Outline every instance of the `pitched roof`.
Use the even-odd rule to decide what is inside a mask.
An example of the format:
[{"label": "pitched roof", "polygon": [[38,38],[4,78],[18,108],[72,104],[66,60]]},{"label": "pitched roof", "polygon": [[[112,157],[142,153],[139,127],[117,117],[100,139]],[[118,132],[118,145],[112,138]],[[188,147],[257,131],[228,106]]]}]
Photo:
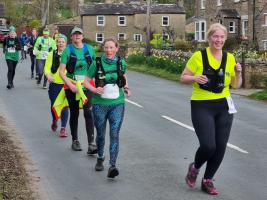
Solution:
[{"label": "pitched roof", "polygon": [[[146,13],[146,5],[130,4],[121,4],[123,3],[117,4],[104,4],[98,3],[100,4],[93,4],[87,5],[82,7],[80,12],[82,16],[91,15],[127,15],[142,14]],[[155,4],[151,6],[151,13],[154,14],[185,14],[185,12],[184,8],[179,6],[176,4]]]},{"label": "pitched roof", "polygon": [[240,18],[240,16],[236,9],[222,9],[220,10],[219,10],[216,17],[231,18]]}]

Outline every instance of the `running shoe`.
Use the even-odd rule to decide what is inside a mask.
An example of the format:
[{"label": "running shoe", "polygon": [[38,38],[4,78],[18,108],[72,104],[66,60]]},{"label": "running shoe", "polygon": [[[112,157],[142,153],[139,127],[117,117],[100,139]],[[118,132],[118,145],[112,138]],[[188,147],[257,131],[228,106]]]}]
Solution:
[{"label": "running shoe", "polygon": [[57,125],[57,121],[53,121],[51,125],[51,128],[53,132],[56,132],[58,126]]},{"label": "running shoe", "polygon": [[66,129],[63,127],[62,126],[60,132],[59,137],[64,138],[68,136],[67,133]]},{"label": "running shoe", "polygon": [[185,178],[187,185],[191,188],[195,187],[195,185],[198,173],[199,173],[199,169],[197,169],[194,167],[194,163],[192,163],[189,165],[188,172]]},{"label": "running shoe", "polygon": [[119,171],[118,170],[115,166],[111,166],[108,171],[107,177],[110,178],[114,178],[119,175]]},{"label": "running shoe", "polygon": [[9,84],[5,87],[7,87],[7,89],[11,89],[12,88],[11,84]]},{"label": "running shoe", "polygon": [[106,158],[102,157],[104,158],[97,158],[97,162],[95,166],[95,171],[103,171],[104,169],[104,164],[103,166],[104,160]]},{"label": "running shoe", "polygon": [[203,191],[208,194],[213,195],[218,195],[218,191],[214,186],[213,181],[210,179],[202,179],[202,182],[201,187],[202,191]]},{"label": "running shoe", "polygon": [[75,151],[82,151],[80,143],[78,140],[74,140],[72,143],[71,148]]},{"label": "running shoe", "polygon": [[93,155],[97,153],[97,148],[95,144],[89,144],[88,150],[87,153],[89,155]]}]

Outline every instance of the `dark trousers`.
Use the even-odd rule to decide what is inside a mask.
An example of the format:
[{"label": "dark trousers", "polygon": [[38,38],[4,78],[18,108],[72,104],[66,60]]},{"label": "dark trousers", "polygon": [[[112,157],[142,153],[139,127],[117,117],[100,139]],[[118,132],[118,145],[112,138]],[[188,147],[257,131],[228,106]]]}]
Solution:
[{"label": "dark trousers", "polygon": [[[66,95],[69,105],[70,115],[70,119],[69,124],[70,122],[70,128],[73,142],[74,140],[78,140],[78,128],[79,108],[79,101],[76,100],[76,94],[72,92],[72,91],[68,89],[69,90],[65,90]],[[85,122],[86,126],[86,130],[87,134],[88,144],[90,144],[94,142],[94,126],[91,108],[91,104],[92,94],[90,91],[84,91],[84,92],[88,99],[88,101],[83,107]]]},{"label": "dark trousers", "polygon": [[[31,73],[33,76],[34,72],[34,68],[36,64],[36,57],[31,50],[30,52],[29,55],[30,53],[31,63]],[[36,74],[38,74],[37,71],[37,66],[36,69]]]},{"label": "dark trousers", "polygon": [[206,168],[204,175],[204,179],[212,179],[219,167],[223,159],[227,145],[233,120],[233,114],[228,114],[228,105],[226,99],[222,99],[217,100],[197,101],[191,101],[191,115],[194,128],[200,144],[195,156],[195,167],[199,169],[205,162],[207,163]]},{"label": "dark trousers", "polygon": [[[42,59],[36,59],[36,66],[38,73],[39,76],[38,81],[40,83],[42,79],[44,72],[44,68],[46,60]],[[44,77],[43,86],[46,86],[47,82],[47,78],[44,74]]]},{"label": "dark trousers", "polygon": [[[57,122],[56,117],[52,109],[54,103],[57,97],[64,85],[65,84],[61,84],[51,83],[49,84],[49,88],[48,92],[49,98],[51,102],[51,108],[52,120]],[[61,127],[64,127],[65,129],[67,122],[69,113],[69,109],[67,108],[66,108],[62,110],[61,115]]]},{"label": "dark trousers", "polygon": [[13,85],[13,80],[15,75],[15,71],[18,61],[15,61],[7,59],[6,61],[8,69],[7,77],[8,81],[8,84]]}]

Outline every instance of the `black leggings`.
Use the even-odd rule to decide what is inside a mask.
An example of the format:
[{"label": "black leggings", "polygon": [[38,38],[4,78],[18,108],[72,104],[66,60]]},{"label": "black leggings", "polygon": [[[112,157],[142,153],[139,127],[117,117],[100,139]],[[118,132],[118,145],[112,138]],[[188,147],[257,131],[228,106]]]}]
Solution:
[{"label": "black leggings", "polygon": [[6,62],[8,67],[8,71],[7,75],[8,83],[9,84],[13,85],[13,80],[15,75],[15,71],[18,61],[15,61],[7,59]]},{"label": "black leggings", "polygon": [[[69,121],[72,138],[73,142],[75,140],[78,140],[78,128],[79,108],[79,101],[76,100],[76,94],[72,92],[72,91],[68,89],[69,90],[65,90],[66,96],[69,104],[70,116],[70,121]],[[88,144],[90,144],[94,142],[94,127],[92,114],[91,105],[92,93],[89,91],[84,91],[84,92],[88,99],[88,101],[83,107],[85,122],[86,126],[86,130],[87,134]]]},{"label": "black leggings", "polygon": [[214,100],[197,101],[191,100],[191,115],[194,128],[200,144],[195,156],[195,167],[199,169],[206,161],[207,163],[206,169],[204,175],[204,179],[212,179],[219,167],[223,159],[228,141],[233,120],[233,114],[228,114],[228,106],[227,102],[225,98],[222,99]]}]

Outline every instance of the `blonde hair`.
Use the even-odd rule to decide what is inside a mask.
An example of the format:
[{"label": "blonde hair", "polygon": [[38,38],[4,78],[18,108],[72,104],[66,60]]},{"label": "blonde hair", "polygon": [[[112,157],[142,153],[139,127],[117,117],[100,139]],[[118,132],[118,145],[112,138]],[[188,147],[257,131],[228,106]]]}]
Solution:
[{"label": "blonde hair", "polygon": [[219,23],[213,23],[215,24],[211,24],[207,32],[207,40],[209,39],[211,35],[213,35],[215,31],[220,30],[222,30],[225,34],[225,41],[227,38],[227,31],[226,27]]},{"label": "blonde hair", "polygon": [[103,48],[105,44],[106,43],[111,41],[112,43],[113,41],[115,45],[118,49],[119,48],[119,44],[117,40],[113,37],[109,37],[111,38],[106,38],[103,43]]}]

